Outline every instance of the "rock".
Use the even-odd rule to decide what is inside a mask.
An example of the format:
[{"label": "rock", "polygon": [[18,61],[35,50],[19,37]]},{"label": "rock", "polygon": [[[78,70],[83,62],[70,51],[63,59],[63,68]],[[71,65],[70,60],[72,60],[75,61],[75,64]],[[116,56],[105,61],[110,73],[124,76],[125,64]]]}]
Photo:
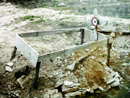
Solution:
[{"label": "rock", "polygon": [[9,62],[7,63],[5,64],[11,67],[12,65],[13,67],[13,62]]},{"label": "rock", "polygon": [[44,94],[43,98],[50,98],[49,94]]},{"label": "rock", "polygon": [[67,87],[76,87],[81,85],[78,83],[74,83],[70,81],[64,81],[64,85]]},{"label": "rock", "polygon": [[62,2],[63,3],[58,4],[59,7],[64,6],[66,5]]},{"label": "rock", "polygon": [[104,90],[100,85],[99,90],[104,91]]},{"label": "rock", "polygon": [[94,93],[94,90],[90,88],[90,93]]},{"label": "rock", "polygon": [[62,88],[62,92],[66,94],[66,93],[73,92],[78,90],[78,86],[76,87],[65,87],[65,85],[63,85]]},{"label": "rock", "polygon": [[59,93],[58,92],[58,90],[56,89],[52,90],[49,90],[45,93],[43,98],[61,98],[59,97],[52,97],[53,95],[57,96],[55,94]]},{"label": "rock", "polygon": [[103,65],[107,65],[106,62],[102,62]]},{"label": "rock", "polygon": [[98,89],[100,87],[95,83],[93,87],[91,88],[94,90]]},{"label": "rock", "polygon": [[80,90],[82,94],[85,95],[86,93],[91,91],[91,89],[88,85],[88,88],[79,88],[79,92]]},{"label": "rock", "polygon": [[73,84],[73,82],[69,81],[64,81],[64,84],[66,87],[74,85]]},{"label": "rock", "polygon": [[55,93],[57,94],[53,94],[52,97],[53,98],[62,98],[62,94],[60,93]]},{"label": "rock", "polygon": [[115,79],[115,82],[110,85],[113,87],[119,86],[120,82],[119,83],[120,80],[119,79]]},{"label": "rock", "polygon": [[114,32],[112,32],[111,35],[111,37],[115,38],[116,36]]},{"label": "rock", "polygon": [[93,59],[97,58],[93,56],[91,58]]},{"label": "rock", "polygon": [[122,65],[125,67],[130,65],[130,61],[129,63],[123,63]]},{"label": "rock", "polygon": [[26,88],[23,86],[25,85],[28,80],[29,82],[29,76],[22,75],[21,77],[16,80],[16,84],[19,85],[22,89]]},{"label": "rock", "polygon": [[73,64],[69,65],[66,69],[70,71],[73,71],[75,67],[75,62],[74,60]]},{"label": "rock", "polygon": [[59,92],[57,91],[59,90],[55,89],[53,90],[48,90],[48,93],[51,95]]},{"label": "rock", "polygon": [[5,70],[9,72],[12,72],[13,71],[10,67],[6,66],[5,65]]},{"label": "rock", "polygon": [[88,52],[90,50],[86,48],[85,51]]},{"label": "rock", "polygon": [[59,88],[58,87],[63,85],[62,80],[59,79],[56,83],[55,88]]},{"label": "rock", "polygon": [[114,82],[116,80],[114,79],[109,79],[107,83],[108,84],[110,84]]},{"label": "rock", "polygon": [[80,91],[76,91],[76,92],[65,94],[65,98],[75,98],[77,96],[81,96],[81,92]]},{"label": "rock", "polygon": [[111,73],[112,71],[113,73],[112,69],[108,68],[110,67],[105,67],[105,69],[106,71]]},{"label": "rock", "polygon": [[112,87],[119,86],[120,82],[121,79],[119,74],[117,73],[119,72],[113,72],[107,77],[109,77],[109,81],[108,79],[107,84],[111,84]]}]

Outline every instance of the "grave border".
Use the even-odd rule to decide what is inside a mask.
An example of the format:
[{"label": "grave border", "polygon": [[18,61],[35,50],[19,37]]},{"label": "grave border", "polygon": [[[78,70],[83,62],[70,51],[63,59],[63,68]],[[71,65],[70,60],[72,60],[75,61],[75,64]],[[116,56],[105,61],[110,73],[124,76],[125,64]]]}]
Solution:
[{"label": "grave border", "polygon": [[[38,80],[39,71],[40,67],[40,63],[46,60],[49,60],[59,56],[71,54],[71,53],[81,51],[87,49],[85,48],[90,48],[102,46],[107,45],[108,47],[108,53],[107,62],[108,60],[107,64],[109,65],[110,52],[110,46],[113,40],[113,38],[111,37],[107,37],[106,35],[99,33],[98,32],[99,36],[99,40],[101,36],[102,37],[104,38],[101,40],[91,42],[87,43],[84,43],[84,35],[88,29],[84,28],[70,28],[68,29],[62,29],[49,31],[37,32],[22,33],[18,34],[15,35],[15,39],[14,42],[15,42],[14,46],[14,50],[12,54],[11,61],[15,56],[15,52],[16,54],[17,49],[29,60],[36,69],[35,79],[34,84],[34,88],[37,88]],[[40,54],[35,50],[28,44],[27,43],[22,37],[35,37],[47,35],[56,34],[64,33],[68,33],[69,31],[69,33],[76,32],[81,32],[81,45],[78,45],[78,46],[66,49],[54,52],[45,54]]]}]

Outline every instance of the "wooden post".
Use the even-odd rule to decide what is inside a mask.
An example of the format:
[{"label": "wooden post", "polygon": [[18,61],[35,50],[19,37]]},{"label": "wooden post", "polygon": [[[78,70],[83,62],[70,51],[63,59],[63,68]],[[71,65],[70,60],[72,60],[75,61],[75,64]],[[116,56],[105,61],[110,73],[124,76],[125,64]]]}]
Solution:
[{"label": "wooden post", "polygon": [[107,62],[107,66],[109,66],[110,59],[110,55],[111,43],[109,43],[109,36],[107,39],[107,45],[108,51]]},{"label": "wooden post", "polygon": [[35,77],[33,88],[36,89],[38,88],[38,84],[39,72],[41,62],[37,62],[36,68],[36,72]]},{"label": "wooden post", "polygon": [[12,53],[12,55],[10,59],[10,61],[15,58],[17,49],[17,47],[14,47],[14,49]]},{"label": "wooden post", "polygon": [[81,46],[84,42],[84,29],[80,29],[81,33]]}]

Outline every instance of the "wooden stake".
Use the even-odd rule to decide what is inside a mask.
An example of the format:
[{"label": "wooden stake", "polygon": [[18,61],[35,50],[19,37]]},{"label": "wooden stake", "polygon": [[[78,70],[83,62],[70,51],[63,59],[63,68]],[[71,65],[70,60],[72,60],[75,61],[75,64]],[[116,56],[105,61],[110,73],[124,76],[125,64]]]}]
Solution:
[{"label": "wooden stake", "polygon": [[14,49],[12,53],[12,55],[10,60],[11,62],[13,58],[14,59],[16,55],[17,48],[15,46]]},{"label": "wooden stake", "polygon": [[109,66],[110,59],[110,55],[111,43],[109,43],[109,36],[107,39],[107,45],[108,51],[107,62],[107,66]]},{"label": "wooden stake", "polygon": [[36,71],[34,83],[33,88],[36,89],[38,88],[38,84],[39,72],[41,62],[37,62]]},{"label": "wooden stake", "polygon": [[84,29],[80,29],[81,33],[81,46],[84,42]]}]

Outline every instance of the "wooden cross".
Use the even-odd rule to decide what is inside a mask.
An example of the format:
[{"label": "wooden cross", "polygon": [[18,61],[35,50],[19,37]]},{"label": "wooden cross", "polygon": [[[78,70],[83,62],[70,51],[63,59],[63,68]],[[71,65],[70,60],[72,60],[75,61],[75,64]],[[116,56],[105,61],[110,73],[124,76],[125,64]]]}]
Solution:
[{"label": "wooden cross", "polygon": [[105,25],[103,24],[107,24],[107,21],[103,19],[98,19],[98,14],[97,9],[94,9],[93,14],[93,18],[91,19],[86,19],[86,23],[90,23],[94,26],[92,26],[94,30],[93,36],[94,34],[94,40],[97,41],[98,39],[98,25],[100,24]]}]

